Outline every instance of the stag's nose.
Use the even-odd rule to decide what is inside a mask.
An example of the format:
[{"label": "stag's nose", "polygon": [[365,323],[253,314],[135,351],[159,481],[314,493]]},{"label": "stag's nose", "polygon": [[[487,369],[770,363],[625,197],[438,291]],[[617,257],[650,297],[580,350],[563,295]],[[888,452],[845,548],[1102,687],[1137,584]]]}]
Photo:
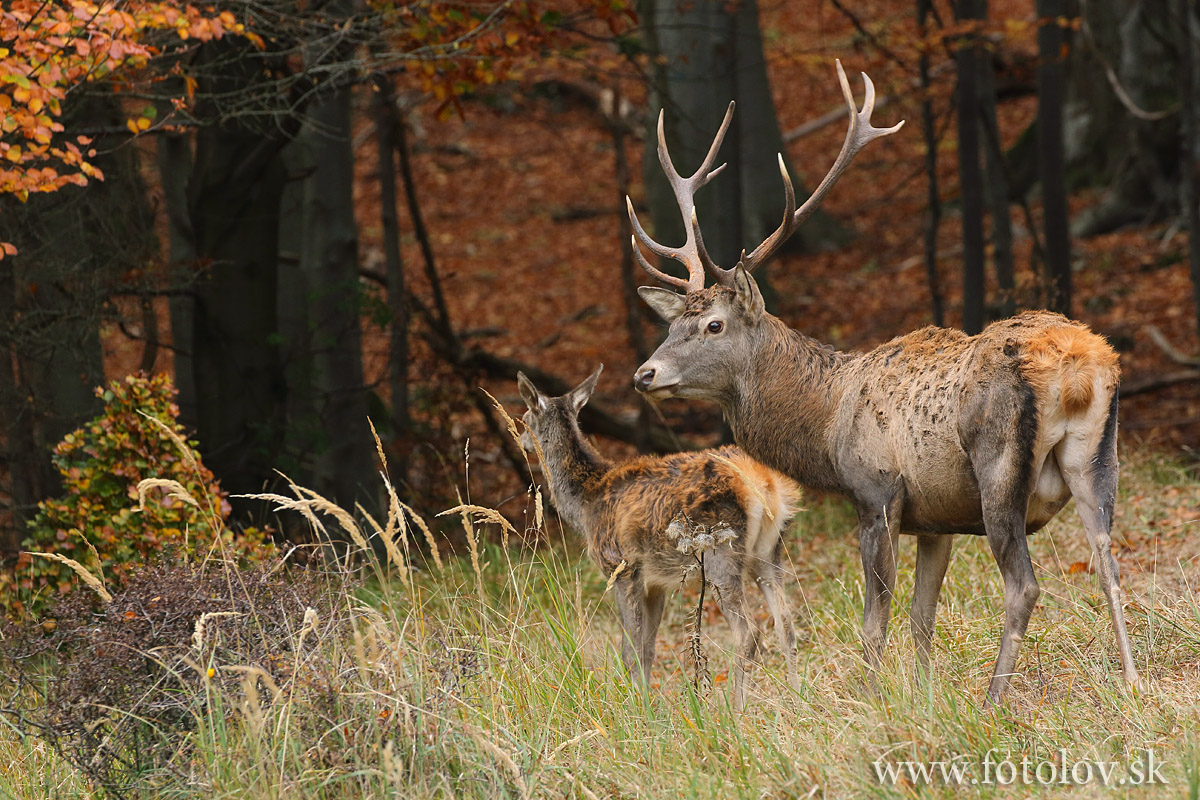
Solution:
[{"label": "stag's nose", "polygon": [[653,383],[656,373],[655,368],[645,368],[635,373],[634,382],[635,389],[641,392],[647,391]]}]

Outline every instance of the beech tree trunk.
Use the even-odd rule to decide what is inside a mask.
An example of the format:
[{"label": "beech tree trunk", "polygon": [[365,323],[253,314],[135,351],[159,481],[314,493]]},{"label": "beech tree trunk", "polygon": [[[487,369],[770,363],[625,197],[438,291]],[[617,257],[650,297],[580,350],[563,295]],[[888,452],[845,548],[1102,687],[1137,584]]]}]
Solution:
[{"label": "beech tree trunk", "polygon": [[321,436],[314,458],[314,476],[319,491],[332,489],[333,499],[344,508],[352,508],[364,486],[374,486],[374,450],[367,422],[367,391],[363,375],[360,318],[361,299],[358,275],[358,238],[353,199],[354,162],[351,141],[351,91],[345,88],[312,105],[302,135],[313,158],[304,190],[304,246],[299,265],[307,279],[312,366]]},{"label": "beech tree trunk", "polygon": [[[968,334],[981,332],[985,320],[983,200],[984,196],[983,176],[980,164],[980,120],[978,76],[981,53],[977,34],[973,32],[963,37],[956,52],[957,70],[957,123],[963,241],[963,308],[962,327]],[[960,0],[955,5],[956,21],[969,23],[982,21],[985,7],[982,0]]]},{"label": "beech tree trunk", "polygon": [[1037,0],[1037,10],[1040,23],[1038,30],[1039,63],[1037,72],[1038,106],[1037,147],[1043,210],[1043,232],[1047,274],[1050,280],[1049,307],[1067,316],[1071,316],[1070,238],[1064,151],[1065,62],[1062,53],[1065,41],[1062,27],[1057,22],[1066,12],[1064,0]]}]

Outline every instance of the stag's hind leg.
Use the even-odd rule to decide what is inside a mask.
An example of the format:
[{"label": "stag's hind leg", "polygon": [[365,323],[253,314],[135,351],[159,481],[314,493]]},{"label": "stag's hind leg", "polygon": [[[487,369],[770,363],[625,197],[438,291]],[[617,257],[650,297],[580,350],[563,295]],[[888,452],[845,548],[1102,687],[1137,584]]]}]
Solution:
[{"label": "stag's hind leg", "polygon": [[979,492],[985,534],[1004,580],[1005,603],[1004,626],[993,675],[987,694],[989,702],[998,702],[1008,688],[1028,624],[1041,594],[1027,547],[1026,521],[1034,483],[1034,448],[1039,432],[1038,408],[1032,387],[1014,375],[1011,382],[997,380],[985,386],[964,408],[963,419],[969,423],[960,429],[969,456]]},{"label": "stag's hind leg", "polygon": [[1120,654],[1124,679],[1131,684],[1136,683],[1138,676],[1126,628],[1118,564],[1111,550],[1111,534],[1118,477],[1118,468],[1116,448],[1117,398],[1114,393],[1100,440],[1095,444],[1095,434],[1089,431],[1077,434],[1071,430],[1057,448],[1060,469],[1076,501],[1076,506],[1095,559],[1097,573],[1106,598]]}]

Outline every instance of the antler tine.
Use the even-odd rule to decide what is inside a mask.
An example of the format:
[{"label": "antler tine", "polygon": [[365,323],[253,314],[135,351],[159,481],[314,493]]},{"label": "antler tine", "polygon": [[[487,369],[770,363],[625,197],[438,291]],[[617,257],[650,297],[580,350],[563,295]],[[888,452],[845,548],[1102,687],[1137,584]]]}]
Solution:
[{"label": "antler tine", "polygon": [[842,149],[830,170],[809,198],[795,213],[797,224],[804,221],[819,205],[824,196],[837,181],[853,159],[862,148],[875,139],[895,133],[905,125],[903,120],[890,128],[874,128],[870,120],[875,104],[876,94],[874,84],[865,72],[861,73],[865,88],[864,103],[861,110],[857,110],[850,86],[839,59],[836,64],[839,81],[850,112],[850,121]]},{"label": "antler tine", "polygon": [[[664,113],[660,111],[657,128],[659,161],[675,196],[685,226],[686,240],[681,247],[668,247],[653,240],[645,231],[637,217],[631,201],[627,198],[627,206],[636,237],[634,248],[639,264],[656,279],[689,292],[704,288],[704,276],[706,268],[712,271],[718,270],[705,249],[700,235],[694,197],[695,193],[723,171],[726,165],[712,166],[731,122],[736,104],[732,101],[701,165],[693,174],[685,178],[675,168],[666,144]],[[659,256],[676,260],[687,268],[689,278],[685,281],[668,275],[650,266],[635,244],[638,240],[649,250]]]},{"label": "antler tine", "polygon": [[[874,139],[895,133],[904,125],[904,120],[889,128],[876,128],[870,122],[876,99],[875,88],[867,73],[861,73],[866,88],[862,109],[857,109],[850,86],[841,63],[837,59],[836,67],[840,85],[849,110],[850,121],[841,151],[826,176],[803,204],[794,211],[794,193],[781,158],[780,163],[784,176],[785,190],[790,195],[787,215],[782,225],[751,253],[739,262],[747,271],[751,271],[771,256],[783,243],[816,209],[860,150]],[[722,270],[716,279],[726,285],[731,281],[734,270]]]},{"label": "antler tine", "polygon": [[680,279],[660,271],[651,265],[642,253],[637,244],[637,238],[631,235],[631,246],[636,260],[643,269],[659,281],[683,290],[687,292],[690,288],[691,283],[687,280]]}]

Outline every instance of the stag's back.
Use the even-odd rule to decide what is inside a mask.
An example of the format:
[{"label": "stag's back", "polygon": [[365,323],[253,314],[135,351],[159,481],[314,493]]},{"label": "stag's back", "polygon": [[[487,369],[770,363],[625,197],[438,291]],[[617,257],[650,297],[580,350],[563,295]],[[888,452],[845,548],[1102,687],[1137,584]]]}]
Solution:
[{"label": "stag's back", "polygon": [[[979,491],[974,481],[969,452],[973,438],[989,425],[1011,425],[1004,439],[1028,454],[1035,480],[1049,453],[1076,423],[1091,430],[1101,428],[1119,377],[1116,354],[1102,337],[1054,312],[1035,311],[995,323],[974,337],[952,329],[929,327],[896,339],[843,364],[835,381],[841,398],[830,433],[839,468],[853,478],[873,471],[902,474],[907,484],[906,528],[968,532],[981,525]],[[1067,496],[1065,486],[1049,478],[1038,500],[1051,505]],[[1019,414],[997,414],[996,409],[1018,405]]]}]

